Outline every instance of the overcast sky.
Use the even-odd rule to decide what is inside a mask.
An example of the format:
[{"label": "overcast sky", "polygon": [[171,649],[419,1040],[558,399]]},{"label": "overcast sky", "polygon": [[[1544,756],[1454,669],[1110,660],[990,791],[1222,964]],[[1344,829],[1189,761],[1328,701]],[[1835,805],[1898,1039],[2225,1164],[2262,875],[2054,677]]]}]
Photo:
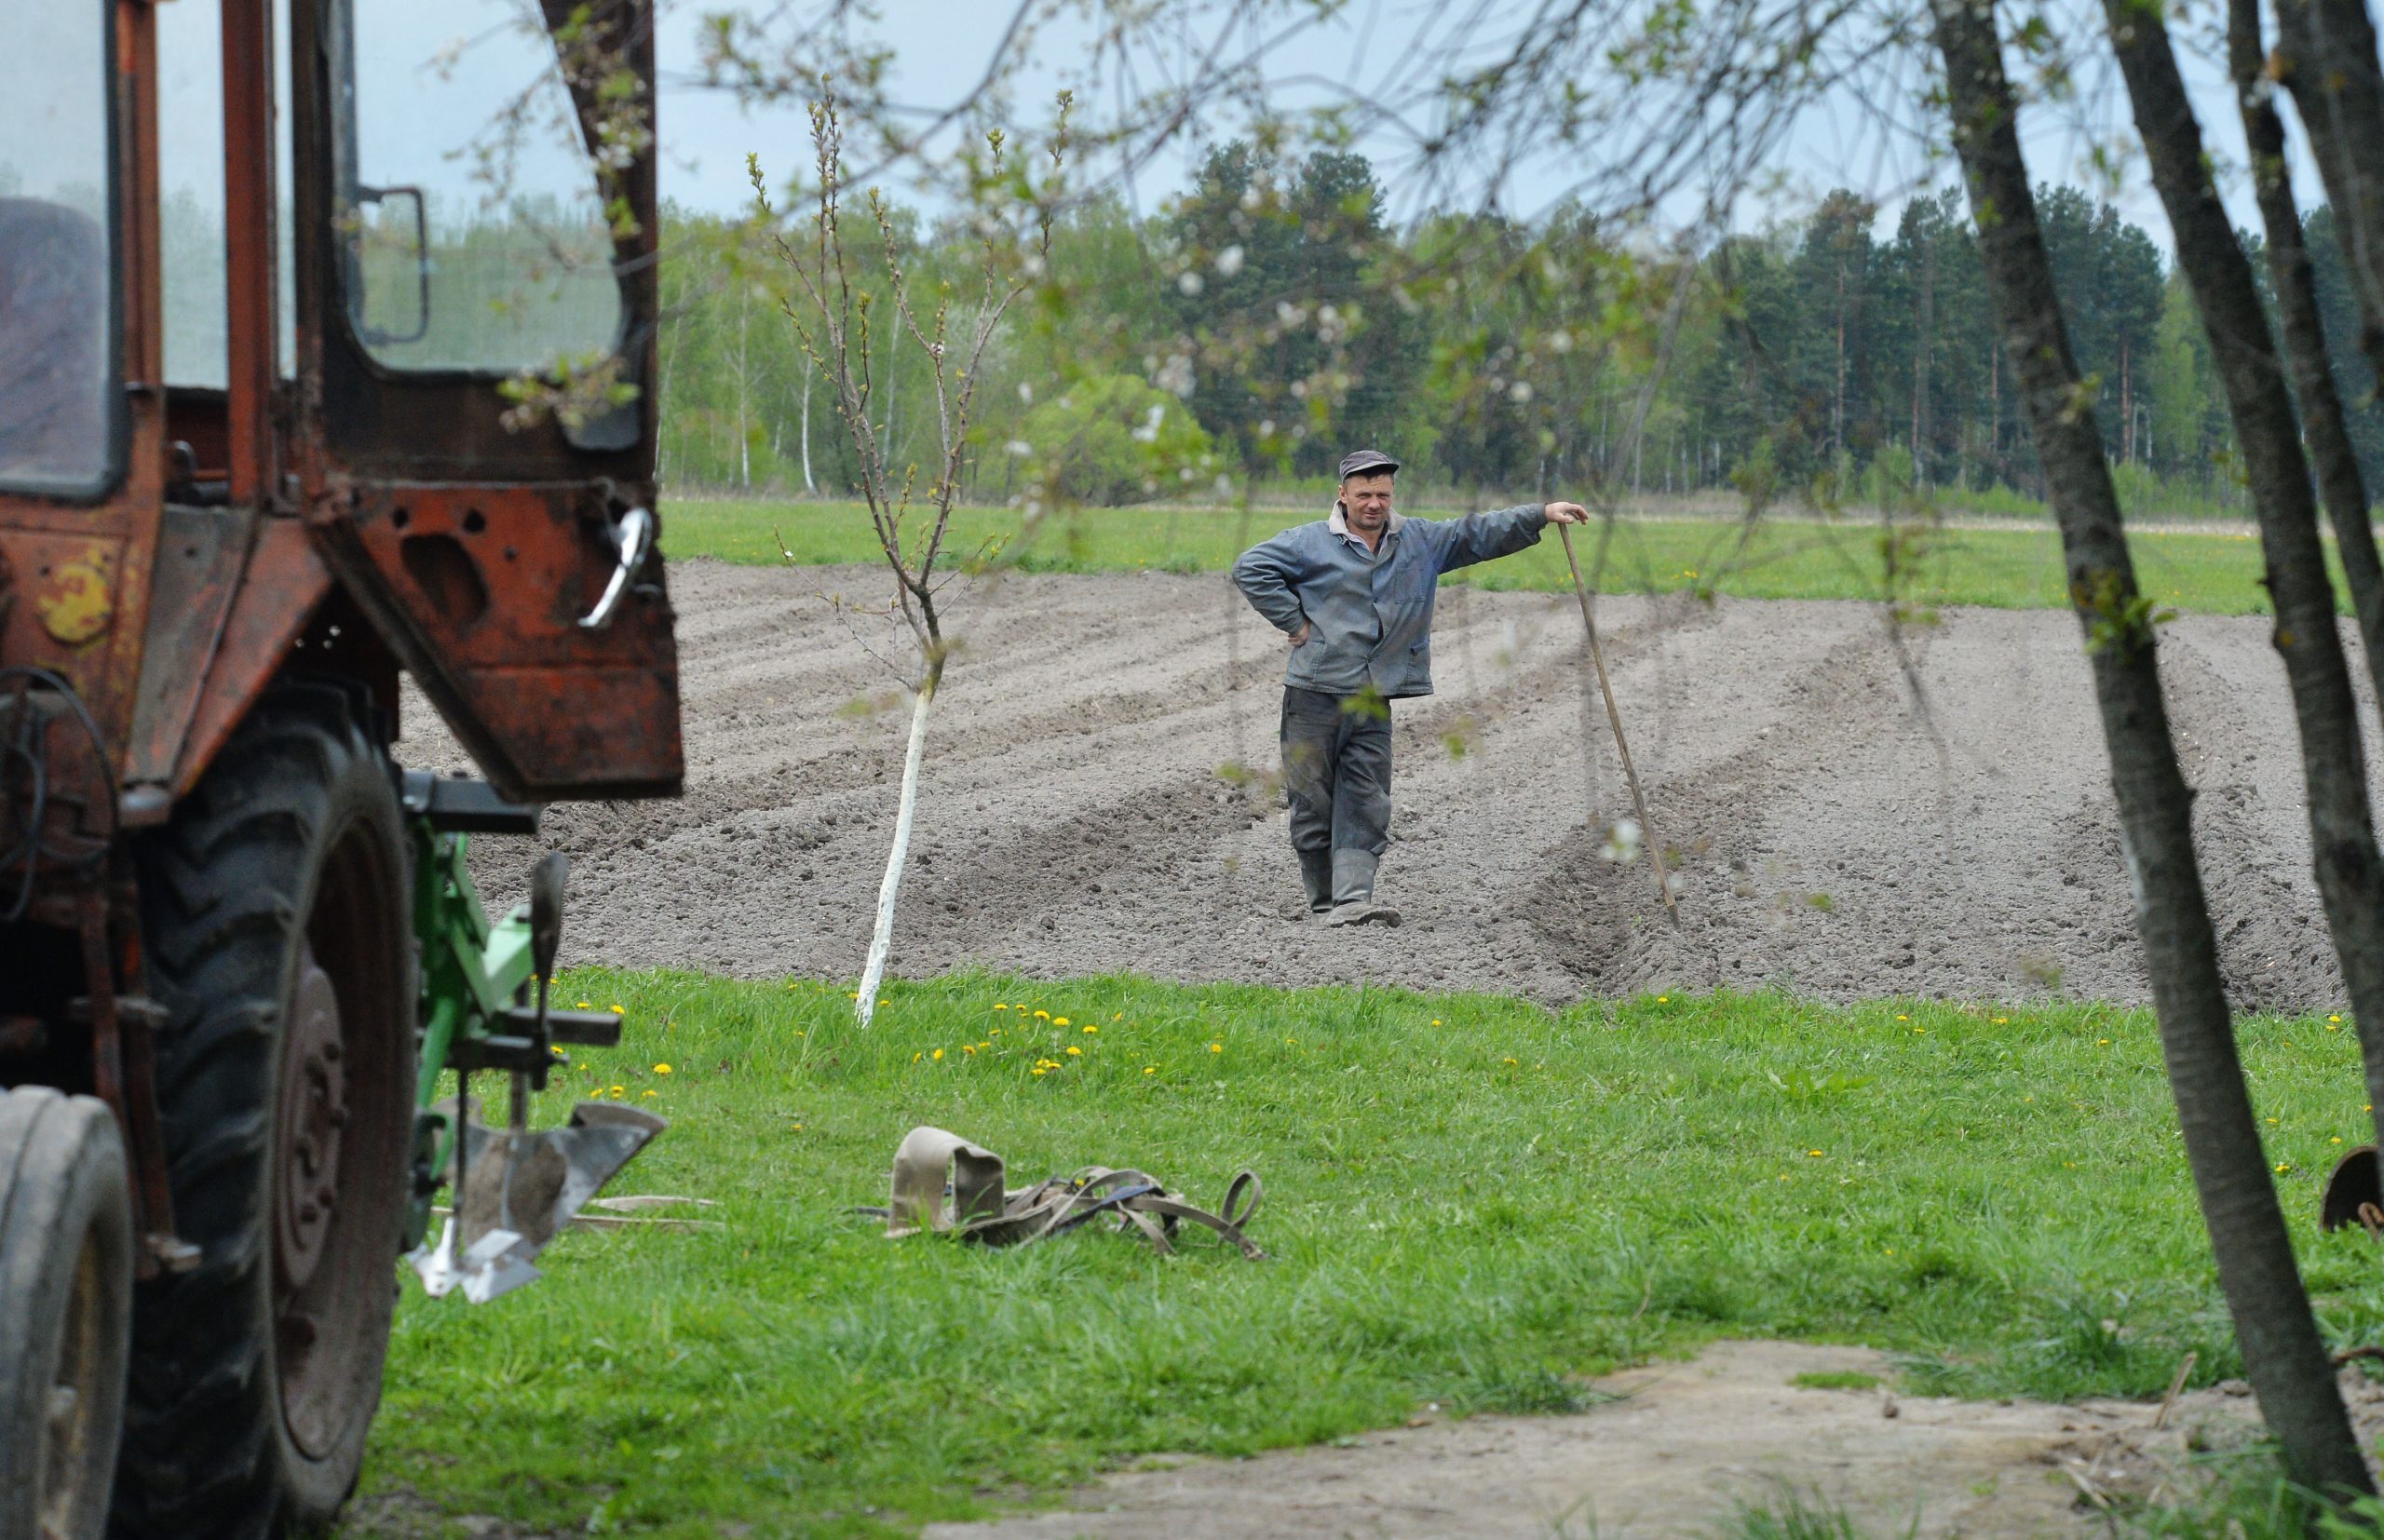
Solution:
[{"label": "overcast sky", "polygon": [[[1832,187],[1846,185],[1881,201],[1884,230],[1915,188],[1950,185],[1951,168],[1930,162],[1912,127],[1921,118],[1917,73],[1856,92],[1844,91],[1803,118],[1768,164],[1777,183],[1741,195],[1731,220],[1741,230],[1801,209]],[[692,88],[696,17],[719,0],[674,0],[664,10],[662,122],[668,194],[696,207],[723,210],[743,206],[748,150],[780,182],[806,152],[800,109],[745,110],[723,94]],[[1353,0],[1331,19],[1303,29],[1266,56],[1270,78],[1324,74],[1394,99],[1416,40],[1443,41],[1436,25],[1457,0]],[[894,94],[922,108],[941,107],[965,93],[983,73],[1013,8],[1008,0],[888,0],[882,34],[895,54]],[[2028,124],[2027,149],[2037,177],[2111,190],[2088,159],[2094,145],[2124,139],[2126,102],[2113,71],[2086,78],[2079,101],[2062,112],[2038,111]],[[2184,61],[2209,142],[2230,168],[2242,158],[2240,121],[2219,61],[2192,52],[2192,34],[2179,27],[2188,49]],[[1581,156],[1551,154],[1515,166],[1497,200],[1510,213],[1541,213],[1585,174]],[[1211,142],[1228,134],[1229,122],[1171,148],[1121,190],[1145,213],[1183,188]],[[1377,133],[1358,145],[1374,159],[1402,218],[1421,211],[1411,143]],[[1053,61],[1084,49],[1093,32],[1082,18],[1063,17],[1047,26],[1038,68],[1019,93],[1030,101],[1057,76]],[[2167,225],[2140,165],[2131,166],[2114,201],[2167,250]],[[1484,178],[1458,179],[1441,195],[1451,201],[1478,204],[1487,190]],[[2239,174],[2229,198],[2239,223],[2256,223],[2256,211]],[[1410,74],[1420,96],[1449,61],[1443,50]],[[2323,198],[2313,171],[2296,166],[2305,209]],[[1663,210],[1674,223],[1697,214],[1698,199],[1682,196]],[[1315,101],[1321,96],[1292,85],[1280,91],[1285,101]]]},{"label": "overcast sky", "polygon": [[[467,195],[469,160],[455,153],[535,66],[535,56],[491,24],[516,11],[521,0],[355,0],[367,67],[359,94],[367,181],[419,182],[457,196]],[[1881,202],[1884,232],[1914,189],[1947,185],[1951,170],[1924,155],[1917,72],[1842,92],[1805,115],[1766,165],[1769,179],[1736,198],[1729,223],[1741,230],[1803,210],[1829,188],[1845,185]],[[700,209],[728,213],[747,208],[746,155],[758,154],[774,184],[782,187],[808,155],[801,106],[750,107],[698,82],[699,18],[722,0],[662,0],[660,126],[664,196]],[[1262,56],[1276,101],[1299,107],[1323,100],[1317,79],[1358,86],[1373,101],[1424,109],[1436,74],[1468,61],[1452,55],[1447,16],[1487,0],[1351,0],[1329,19],[1300,28]],[[893,94],[925,113],[952,103],[982,76],[1013,11],[1011,0],[887,0],[881,39],[894,51]],[[216,0],[191,0],[159,10],[166,77],[165,181],[220,207],[221,133],[209,95],[193,85],[213,81]],[[2037,177],[2109,191],[2086,162],[2093,145],[2124,139],[2124,97],[2106,70],[2064,113],[2037,112],[2028,124],[2027,145]],[[1359,141],[1389,191],[1395,218],[1411,218],[1433,202],[1478,208],[1490,192],[1487,176],[1457,169],[1430,184],[1417,171],[1412,139],[1379,130]],[[1088,52],[1092,24],[1063,6],[1018,86],[1018,125],[1031,135],[1054,87]],[[1238,126],[1227,115],[1173,142],[1118,188],[1139,211],[1151,212],[1185,185],[1206,151]],[[1512,214],[1537,215],[1598,168],[1592,155],[1551,149],[1515,164],[1497,190],[1497,205]],[[2240,120],[2214,61],[2189,54],[2186,61],[2209,141],[2229,167],[2242,160]],[[2122,210],[2168,248],[2168,229],[2139,166],[2131,166],[2116,198]],[[1685,225],[1700,213],[1700,197],[1684,193],[1659,209],[1659,221]],[[2240,174],[2229,196],[2239,223],[2256,222]],[[2297,177],[2305,208],[2322,196],[2306,166]],[[553,183],[567,182],[559,158],[545,162]],[[1499,41],[1484,34],[1475,58],[1488,58]],[[889,175],[897,197],[921,196]],[[1415,61],[1420,39],[1431,57]]]}]

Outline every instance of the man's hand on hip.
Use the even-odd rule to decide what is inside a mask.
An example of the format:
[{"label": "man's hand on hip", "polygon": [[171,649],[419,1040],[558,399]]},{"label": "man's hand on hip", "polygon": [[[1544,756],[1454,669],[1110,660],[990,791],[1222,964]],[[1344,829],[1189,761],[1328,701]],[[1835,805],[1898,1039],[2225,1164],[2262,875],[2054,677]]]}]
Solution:
[{"label": "man's hand on hip", "polygon": [[1577,503],[1558,501],[1546,504],[1543,509],[1544,518],[1551,523],[1576,524],[1588,522],[1590,516],[1589,510]]},{"label": "man's hand on hip", "polygon": [[1310,624],[1304,622],[1297,631],[1287,634],[1287,643],[1294,649],[1304,644],[1309,638],[1311,631]]}]

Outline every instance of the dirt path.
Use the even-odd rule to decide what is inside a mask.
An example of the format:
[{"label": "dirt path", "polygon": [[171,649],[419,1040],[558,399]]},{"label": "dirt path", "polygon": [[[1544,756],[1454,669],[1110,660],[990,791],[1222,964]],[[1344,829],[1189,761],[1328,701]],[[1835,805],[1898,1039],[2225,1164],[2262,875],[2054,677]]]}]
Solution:
[{"label": "dirt path", "polygon": [[[1571,1417],[1428,1419],[1330,1448],[1272,1452],[1244,1461],[1150,1462],[1078,1492],[1066,1508],[987,1523],[928,1525],[925,1540],[1138,1540],[1195,1533],[1208,1540],[1348,1536],[1622,1537],[1714,1533],[1742,1504],[1841,1511],[1864,1533],[1998,1540],[2107,1533],[2106,1504],[2181,1499],[2201,1477],[2187,1452],[2242,1444],[2256,1424],[2249,1396],[2216,1389],[2182,1396],[2159,1428],[2159,1405],[2098,1400],[2077,1405],[1899,1398],[1885,1388],[1804,1389],[1797,1375],[1855,1373],[1892,1381],[1891,1361],[1869,1348],[1724,1341],[1691,1362],[1646,1366],[1597,1383],[1617,1399]],[[2377,1410],[2363,1380],[2350,1387],[2365,1428]]]},{"label": "dirt path", "polygon": [[[1930,716],[1918,714],[1876,608],[1852,603],[1614,599],[1603,605],[1617,683],[1659,831],[1684,852],[1681,934],[1664,926],[1646,870],[1603,859],[1597,832],[1630,810],[1628,793],[1583,682],[1579,630],[1567,596],[1445,592],[1435,645],[1438,696],[1398,708],[1395,838],[1382,885],[1409,920],[1397,933],[1334,931],[1301,919],[1280,811],[1219,772],[1272,767],[1281,642],[1215,578],[1146,574],[1014,577],[969,599],[962,653],[938,705],[892,969],[914,978],[972,964],[1050,978],[1111,971],[1294,985],[1341,981],[1516,992],[1551,1004],[1646,989],[1776,986],[1831,1000],[1876,996],[2145,998],[2100,741],[2075,624],[2064,614],[1955,610],[1908,642]],[[759,975],[858,973],[885,852],[906,722],[885,672],[815,591],[875,595],[883,581],[864,569],[761,570],[690,561],[673,571],[684,672],[689,790],[678,804],[559,806],[547,837],[574,857],[571,959]],[[2309,875],[2293,733],[2264,621],[2192,616],[2163,628],[2162,647],[2230,983],[2244,1006],[2315,1009],[2340,993]],[[417,699],[400,752],[410,763],[459,766],[457,750]],[[528,852],[487,840],[478,861],[494,898],[510,899]],[[1583,734],[1599,746],[1585,782]]]}]

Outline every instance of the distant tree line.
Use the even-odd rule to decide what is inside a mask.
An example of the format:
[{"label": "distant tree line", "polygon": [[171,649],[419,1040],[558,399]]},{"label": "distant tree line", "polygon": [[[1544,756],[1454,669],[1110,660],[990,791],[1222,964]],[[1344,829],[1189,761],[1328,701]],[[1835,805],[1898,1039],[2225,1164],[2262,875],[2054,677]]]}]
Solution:
[{"label": "distant tree line", "polygon": [[[1835,190],[1804,219],[1714,242],[1686,260],[1631,249],[1573,207],[1530,223],[1491,214],[1442,214],[1396,230],[1365,157],[1335,150],[1280,162],[1239,142],[1213,151],[1191,189],[1159,214],[1137,218],[1111,198],[1074,208],[1059,223],[1038,302],[1009,323],[990,362],[969,496],[996,502],[1047,494],[1099,503],[1214,494],[1215,478],[1321,479],[1346,445],[1375,444],[1403,456],[1412,478],[1458,494],[1547,493],[1593,478],[1638,492],[1866,501],[1903,494],[2018,507],[2044,492],[2010,361],[1996,342],[1976,240],[1957,193],[1913,199],[1883,237],[1875,203]],[[781,315],[776,277],[750,223],[673,209],[665,215],[662,473],[681,484],[845,493],[856,471],[829,398]],[[2043,186],[2038,210],[2081,375],[2124,499],[2140,511],[2198,511],[2240,506],[2236,451],[2208,344],[2184,285],[2147,234],[2077,188]],[[2358,455],[2371,485],[2384,485],[2384,427],[2329,209],[2305,221],[2320,300]],[[919,361],[886,345],[882,437],[892,460],[930,459],[935,426]],[[965,223],[897,220],[903,259],[929,280],[950,265],[955,304],[967,304]],[[1628,435],[1668,305],[1669,357],[1635,441]]]}]

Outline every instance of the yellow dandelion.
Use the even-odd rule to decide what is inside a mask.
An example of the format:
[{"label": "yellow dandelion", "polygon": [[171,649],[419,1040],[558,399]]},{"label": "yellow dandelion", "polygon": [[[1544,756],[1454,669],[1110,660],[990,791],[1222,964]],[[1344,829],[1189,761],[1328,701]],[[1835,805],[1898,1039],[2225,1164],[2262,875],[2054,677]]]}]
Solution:
[{"label": "yellow dandelion", "polygon": [[1146,1066],[1143,1072],[1146,1075],[1156,1074],[1156,1066]]},{"label": "yellow dandelion", "polygon": [[1895,1019],[1900,1021],[1906,1021],[1910,1019],[1907,1014],[1898,1013]]},{"label": "yellow dandelion", "polygon": [[963,1045],[962,1051],[967,1054],[973,1056],[978,1051],[975,1045]]},{"label": "yellow dandelion", "polygon": [[1078,1047],[1071,1046],[1065,1050],[1068,1055],[1073,1057],[1081,1056],[1082,1051]]},{"label": "yellow dandelion", "polygon": [[886,1006],[889,1004],[889,1000],[884,997],[880,997],[876,1002],[877,1006]]},{"label": "yellow dandelion", "polygon": [[1009,1008],[1007,1004],[996,1003],[991,1007],[995,1010],[999,1011],[1006,1011]]},{"label": "yellow dandelion", "polygon": [[1926,1030],[1924,1026],[1915,1024],[1912,1028],[1912,1032],[1917,1034],[1925,1034]]},{"label": "yellow dandelion", "polygon": [[1994,1024],[2008,1024],[2008,1017],[1998,1016],[1992,1019]]},{"label": "yellow dandelion", "polygon": [[2330,1143],[2340,1145],[2343,1141],[2339,1136],[2331,1139]]},{"label": "yellow dandelion", "polygon": [[2280,1162],[2274,1167],[2275,1173],[2282,1174],[2289,1172],[2293,1168],[2290,1162]]},{"label": "yellow dandelion", "polygon": [[576,1008],[582,1009],[588,1009],[591,1008],[590,1002],[583,999],[577,1002]]},{"label": "yellow dandelion", "polygon": [[1658,1003],[1668,1003],[1669,999],[1669,995],[1659,995],[1656,998]]},{"label": "yellow dandelion", "polygon": [[1094,1034],[1098,1033],[1099,1029],[1097,1025],[1088,1024],[1081,1028],[1082,1033],[1088,1034]]},{"label": "yellow dandelion", "polygon": [[1511,1065],[1517,1064],[1518,1060],[1512,1057],[1505,1057],[1502,1061],[1507,1064]]},{"label": "yellow dandelion", "polygon": [[1034,1013],[1036,1018],[1048,1020],[1051,1018],[1048,1011],[1037,1009]]},{"label": "yellow dandelion", "polygon": [[617,1097],[624,1093],[624,1087],[620,1085],[616,1085],[610,1087],[610,1094]]},{"label": "yellow dandelion", "polygon": [[642,1092],[642,1096],[647,1098],[654,1098],[658,1096],[658,1092],[651,1088],[647,1088]]},{"label": "yellow dandelion", "polygon": [[914,1052],[912,1061],[914,1063],[919,1062],[924,1056],[922,1052]]},{"label": "yellow dandelion", "polygon": [[1058,1027],[1063,1027],[1071,1024],[1069,1018],[1063,1016],[1053,1019],[1053,1024]]},{"label": "yellow dandelion", "polygon": [[613,1004],[608,1007],[611,1013],[617,1015],[626,1015],[626,1008],[618,1004]]},{"label": "yellow dandelion", "polygon": [[661,1075],[667,1075],[672,1073],[672,1066],[667,1062],[657,1062],[653,1067],[653,1073]]},{"label": "yellow dandelion", "polygon": [[943,1048],[939,1047],[933,1051],[931,1057],[933,1060],[941,1061],[945,1055]]},{"label": "yellow dandelion", "polygon": [[1824,1153],[1822,1149],[1815,1148],[1807,1150],[1808,1155],[1811,1157],[1820,1157],[1823,1156]]},{"label": "yellow dandelion", "polygon": [[1113,1013],[1113,1022],[1118,1021],[1122,1020],[1122,1012]]},{"label": "yellow dandelion", "polygon": [[1783,1172],[1779,1174],[1778,1181],[1784,1182],[1790,1180],[1788,1173]]},{"label": "yellow dandelion", "polygon": [[1432,1019],[1430,1025],[1437,1027],[1443,1025],[1442,1019]]},{"label": "yellow dandelion", "polygon": [[1032,1070],[1032,1074],[1036,1077],[1042,1077],[1048,1073],[1045,1067],[1038,1065]]},{"label": "yellow dandelion", "polygon": [[2339,1023],[2341,1020],[2340,1014],[2330,1014],[2327,1020],[2331,1023]]},{"label": "yellow dandelion", "polygon": [[1213,1042],[1209,1046],[1211,1053],[1221,1054],[1223,1050],[1221,1043]]},{"label": "yellow dandelion", "polygon": [[2108,1046],[2112,1040],[2106,1038],[2102,1038],[2097,1040],[2097,1046]]}]

